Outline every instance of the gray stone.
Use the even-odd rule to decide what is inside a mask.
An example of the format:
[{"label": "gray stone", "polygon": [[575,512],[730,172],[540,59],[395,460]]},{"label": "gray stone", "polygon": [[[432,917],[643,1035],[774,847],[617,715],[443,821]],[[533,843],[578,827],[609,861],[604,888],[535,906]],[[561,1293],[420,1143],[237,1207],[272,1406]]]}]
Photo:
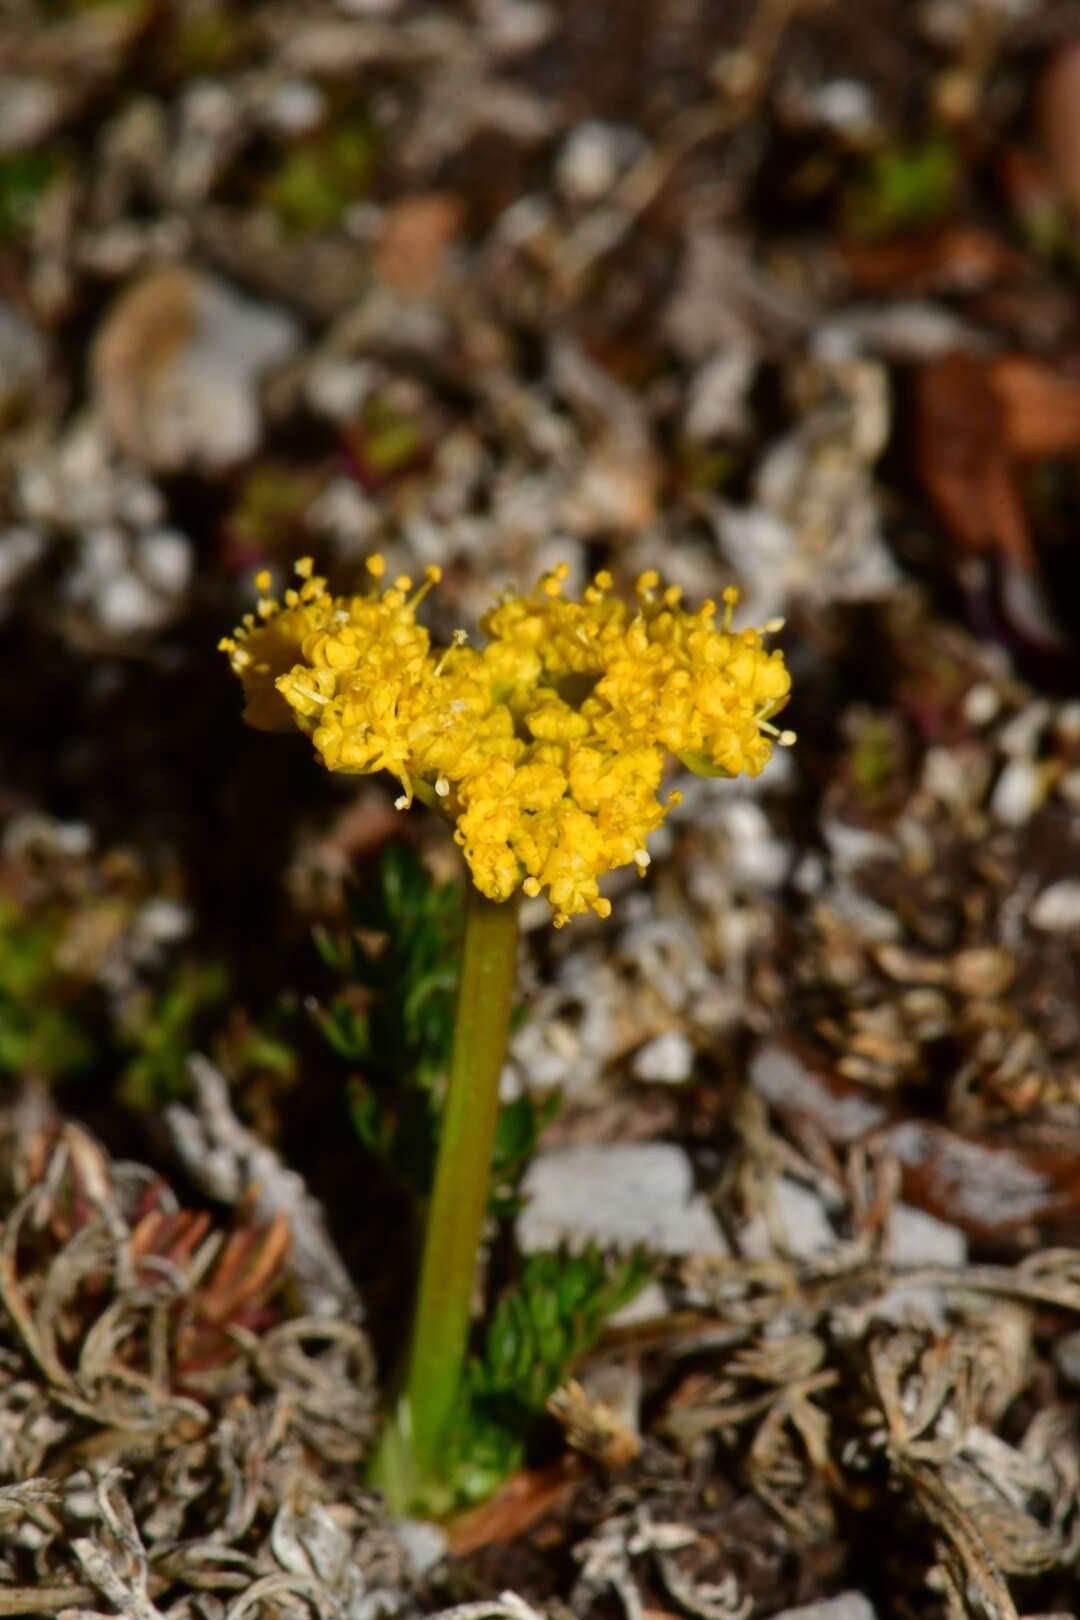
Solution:
[{"label": "gray stone", "polygon": [[400,1519],[395,1522],[394,1528],[414,1577],[419,1580],[437,1566],[445,1556],[448,1546],[448,1535],[439,1525],[425,1520],[411,1519]]},{"label": "gray stone", "polygon": [[886,1231],[886,1255],[893,1264],[904,1266],[933,1265],[961,1267],[966,1263],[968,1250],[966,1237],[961,1230],[923,1211],[902,1203],[894,1206],[889,1215]]},{"label": "gray stone", "polygon": [[[775,1214],[787,1253],[797,1258],[807,1258],[835,1248],[837,1239],[827,1216],[823,1201],[817,1193],[791,1178],[780,1176],[773,1186]],[[763,1213],[752,1218],[740,1232],[740,1248],[748,1259],[766,1259],[774,1253],[768,1222]]]},{"label": "gray stone", "polygon": [[1062,1378],[1075,1387],[1080,1387],[1080,1329],[1058,1338],[1053,1349],[1054,1361]]},{"label": "gray stone", "polygon": [[44,375],[45,363],[45,350],[37,330],[10,304],[0,301],[0,410],[5,412],[17,405],[34,389]]},{"label": "gray stone", "polygon": [[538,1156],[527,1172],[522,1189],[529,1201],[517,1221],[518,1241],[525,1252],[556,1247],[563,1241],[578,1247],[590,1240],[624,1249],[643,1244],[662,1253],[728,1256],[729,1248],[717,1221],[705,1198],[694,1190],[691,1161],[679,1147],[662,1143],[572,1146]]},{"label": "gray stone", "polygon": [[868,1599],[859,1592],[849,1591],[832,1598],[776,1613],[770,1620],[876,1620],[876,1611]]}]

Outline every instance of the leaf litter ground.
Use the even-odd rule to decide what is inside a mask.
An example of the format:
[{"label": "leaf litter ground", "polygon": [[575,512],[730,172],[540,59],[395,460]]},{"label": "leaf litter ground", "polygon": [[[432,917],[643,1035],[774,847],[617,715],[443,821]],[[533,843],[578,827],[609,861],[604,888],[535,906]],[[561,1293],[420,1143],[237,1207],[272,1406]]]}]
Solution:
[{"label": "leaf litter ground", "polygon": [[[1077,8],[1067,3],[822,4],[428,5],[21,4],[0,25],[0,161],[1,671],[0,1067],[6,1076],[0,1296],[0,1613],[204,1617],[406,1614],[660,1616],[1067,1616],[1077,1611],[1080,1250],[1080,729],[1077,639]],[[677,1152],[698,1238],[658,1242],[645,1315],[620,1317],[578,1353],[503,1490],[441,1532],[391,1525],[361,1478],[408,1299],[410,1214],[385,1146],[386,1031],[371,1021],[370,982],[312,951],[344,928],[350,876],[371,896],[386,842],[411,837],[440,877],[454,876],[428,828],[404,833],[379,789],[350,795],[242,729],[212,645],[248,603],[252,572],[313,550],[343,584],[377,546],[401,569],[446,568],[446,625],[474,624],[495,578],[522,583],[557,560],[626,577],[653,565],[697,596],[739,579],[753,620],[786,613],[800,746],[756,791],[695,782],[656,852],[648,885],[615,893],[613,922],[551,936],[541,912],[526,918],[525,1005],[508,1083],[542,1109],[518,1109],[489,1266],[493,1293],[520,1272],[511,1228],[538,1117],[542,1156],[663,1146]],[[408,1059],[420,1068],[447,1010],[436,950]],[[630,1242],[616,1194],[575,1242]]]}]

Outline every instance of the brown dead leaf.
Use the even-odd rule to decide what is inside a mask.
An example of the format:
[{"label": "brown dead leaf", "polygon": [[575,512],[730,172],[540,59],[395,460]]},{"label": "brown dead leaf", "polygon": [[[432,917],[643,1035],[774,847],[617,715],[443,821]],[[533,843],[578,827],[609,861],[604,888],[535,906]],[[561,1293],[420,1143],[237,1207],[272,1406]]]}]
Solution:
[{"label": "brown dead leaf", "polygon": [[1040,133],[1057,186],[1074,216],[1080,219],[1080,40],[1074,38],[1053,55],[1044,71],[1037,95],[1037,114]]},{"label": "brown dead leaf", "polygon": [[109,312],[94,345],[91,360],[94,382],[109,432],[121,448],[134,458],[155,461],[153,454],[148,455],[146,421],[149,396],[159,389],[194,332],[197,279],[185,267],[169,267],[145,276],[120,295]]},{"label": "brown dead leaf", "polygon": [[988,367],[989,381],[1003,408],[1005,433],[1010,451],[1018,458],[1037,458],[1071,454],[1080,449],[1080,383],[1063,376],[1044,363],[1020,355],[997,358]]},{"label": "brown dead leaf", "polygon": [[915,383],[915,468],[937,516],[957,544],[970,551],[998,550],[1030,573],[1035,569],[1033,544],[1020,492],[1018,473],[1021,463],[1080,451],[1080,384],[1041,361],[1017,354],[986,360],[957,352],[923,367]]},{"label": "brown dead leaf", "polygon": [[1060,1145],[1018,1141],[1014,1132],[1008,1137],[962,1132],[930,1121],[913,1119],[895,1124],[884,1133],[884,1143],[901,1164],[904,1199],[977,1237],[991,1239],[1026,1227],[1074,1223],[1080,1213],[1080,1158],[1075,1143],[1062,1138]]},{"label": "brown dead leaf", "polygon": [[373,255],[374,272],[383,281],[403,293],[416,294],[430,289],[439,277],[449,248],[459,233],[465,215],[460,198],[448,192],[432,192],[403,199],[387,210],[381,234]]},{"label": "brown dead leaf", "polygon": [[490,1501],[457,1517],[448,1527],[450,1549],[456,1556],[465,1556],[488,1546],[508,1541],[523,1533],[538,1520],[559,1507],[579,1482],[583,1473],[583,1466],[575,1456],[568,1455],[555,1464],[543,1469],[523,1469],[509,1479]]},{"label": "brown dead leaf", "polygon": [[1009,415],[983,362],[958,351],[924,367],[915,380],[914,443],[916,470],[928,498],[943,526],[958,544],[970,551],[999,550],[1030,572],[1034,567],[1033,546],[1017,483],[1008,437]]},{"label": "brown dead leaf", "polygon": [[159,1209],[152,1209],[145,1214],[131,1234],[130,1249],[133,1261],[145,1261],[149,1256],[158,1261],[164,1259],[179,1269],[185,1269],[213,1225],[209,1213],[181,1209],[169,1215]]},{"label": "brown dead leaf", "polygon": [[934,231],[881,242],[846,241],[840,249],[846,269],[859,290],[867,293],[921,295],[933,293],[974,291],[992,284],[1024,278],[1030,272],[1027,259],[988,230],[964,224],[951,224]]},{"label": "brown dead leaf", "polygon": [[601,1399],[591,1399],[587,1391],[575,1379],[570,1379],[553,1394],[548,1402],[548,1410],[560,1424],[570,1445],[613,1469],[621,1468],[636,1458],[641,1451],[641,1435],[627,1425],[621,1412]]},{"label": "brown dead leaf", "polygon": [[212,1277],[200,1296],[201,1313],[208,1322],[222,1323],[260,1305],[279,1283],[289,1251],[291,1239],[289,1221],[279,1210],[265,1226],[245,1227],[230,1235],[215,1266]]}]

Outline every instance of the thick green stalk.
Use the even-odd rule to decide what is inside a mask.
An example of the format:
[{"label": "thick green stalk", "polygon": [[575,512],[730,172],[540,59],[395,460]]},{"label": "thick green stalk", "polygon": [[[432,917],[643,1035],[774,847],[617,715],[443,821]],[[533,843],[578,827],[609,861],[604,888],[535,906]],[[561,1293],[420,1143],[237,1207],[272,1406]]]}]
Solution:
[{"label": "thick green stalk", "polygon": [[493,1144],[499,1109],[499,1083],[506,1055],[516,965],[519,909],[516,897],[502,904],[487,900],[470,882],[466,889],[464,937],[450,1069],[442,1119],[435,1180],[427,1215],[419,1285],[403,1394],[387,1425],[373,1474],[394,1510],[437,1509],[447,1436],[466,1362],[478,1252],[489,1195]]}]

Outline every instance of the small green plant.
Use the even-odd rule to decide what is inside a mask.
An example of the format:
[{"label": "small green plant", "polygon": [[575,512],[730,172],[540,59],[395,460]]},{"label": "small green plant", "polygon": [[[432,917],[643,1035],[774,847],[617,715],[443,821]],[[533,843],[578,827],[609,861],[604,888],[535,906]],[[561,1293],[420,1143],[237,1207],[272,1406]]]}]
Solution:
[{"label": "small green plant", "polygon": [[[262,730],[301,728],[326,768],[354,776],[386,771],[400,783],[399,809],[418,799],[445,819],[467,863],[453,1021],[406,1372],[376,1456],[373,1475],[397,1511],[443,1510],[454,1500],[454,1436],[469,1382],[472,1305],[500,1122],[500,1085],[512,1020],[521,897],[547,896],[556,927],[588,911],[604,919],[613,909],[599,882],[616,867],[649,868],[648,840],[680,795],[661,790],[668,757],[704,776],[758,775],[774,746],[795,741],[772,723],[791,691],[782,656],[763,643],[783,622],[735,632],[736,589],[690,613],[653,569],[638,577],[633,605],[614,594],[611,574],[600,572],[577,600],[563,595],[569,567],[559,565],[528,595],[507,592],[481,620],[488,644],[476,651],[459,631],[447,648],[434,649],[416,611],[442,572],[433,565],[419,589],[404,575],[383,590],[384,558],[369,557],[370,592],[335,599],[309,557],[297,563],[298,586],[274,600],[269,573],[258,577],[258,607],[222,645],[245,689],[245,719]],[[400,1041],[377,1049],[369,1007],[362,1000],[330,1018],[339,1049],[397,1062]],[[427,1017],[445,1039],[446,973],[427,973],[418,1003],[399,999],[399,1013],[413,1019],[413,1057]],[[401,909],[391,921],[389,984],[418,950]],[[419,956],[439,960],[443,929],[424,926]],[[380,1112],[362,1120],[373,1141],[384,1140]],[[509,1129],[516,1151],[531,1140],[529,1123]]]},{"label": "small green plant", "polygon": [[304,234],[337,228],[349,207],[367,196],[378,161],[378,137],[374,127],[365,113],[353,111],[287,150],[262,185],[262,198],[290,232]]},{"label": "small green plant", "polygon": [[225,523],[225,531],[230,545],[245,556],[254,551],[268,555],[297,549],[299,537],[304,535],[307,515],[327,481],[321,470],[295,467],[283,461],[261,461],[243,477]]},{"label": "small green plant", "polygon": [[899,785],[908,781],[908,748],[903,721],[894,713],[857,706],[844,720],[848,751],[839,773],[839,780],[847,786],[854,806],[868,815],[882,814],[893,805]]},{"label": "small green plant", "polygon": [[250,17],[245,17],[242,7],[226,4],[175,8],[171,31],[162,41],[163,66],[182,80],[201,75],[209,76],[226,72],[237,63],[249,42],[252,25]]},{"label": "small green plant", "polygon": [[0,243],[17,238],[27,230],[40,199],[60,172],[62,165],[57,153],[47,148],[14,154],[0,160]]},{"label": "small green plant", "polygon": [[845,199],[846,226],[856,235],[871,239],[932,226],[947,216],[955,205],[961,174],[960,155],[954,142],[945,133],[931,133],[921,138],[883,148],[866,157],[860,176],[849,186]]},{"label": "small green plant", "polygon": [[188,1057],[200,1044],[223,1007],[228,989],[228,973],[220,961],[201,962],[193,959],[179,963],[160,990],[143,989],[127,1003],[119,1032],[121,1040],[131,1053],[121,1077],[120,1099],[130,1107],[145,1110],[163,1106],[189,1094]]},{"label": "small green plant", "polygon": [[346,447],[359,473],[368,484],[381,484],[406,473],[422,459],[428,447],[423,422],[416,415],[403,412],[384,396],[375,395],[365,403],[357,422],[347,427],[344,435]]},{"label": "small green plant", "polygon": [[38,913],[24,911],[8,899],[0,898],[0,1076],[32,1076],[45,1080],[60,1080],[90,1065],[95,1049],[86,1029],[85,983],[61,967],[61,948],[65,924],[62,908],[48,908]]}]

